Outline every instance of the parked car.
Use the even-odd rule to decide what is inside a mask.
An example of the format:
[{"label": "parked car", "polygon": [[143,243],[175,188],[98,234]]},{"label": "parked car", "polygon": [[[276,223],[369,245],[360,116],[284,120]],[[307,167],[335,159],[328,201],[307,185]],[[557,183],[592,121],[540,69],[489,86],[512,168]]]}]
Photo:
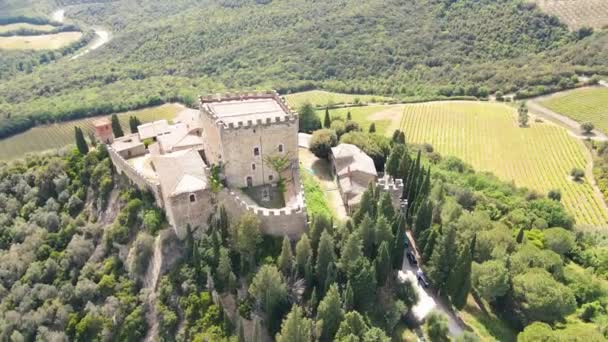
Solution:
[{"label": "parked car", "polygon": [[419,265],[418,264],[417,260],[413,252],[408,250],[406,254],[406,256],[410,264],[410,265],[415,266]]},{"label": "parked car", "polygon": [[422,270],[419,267],[417,271],[416,270],[416,275],[419,282],[423,287],[428,288],[430,285]]}]

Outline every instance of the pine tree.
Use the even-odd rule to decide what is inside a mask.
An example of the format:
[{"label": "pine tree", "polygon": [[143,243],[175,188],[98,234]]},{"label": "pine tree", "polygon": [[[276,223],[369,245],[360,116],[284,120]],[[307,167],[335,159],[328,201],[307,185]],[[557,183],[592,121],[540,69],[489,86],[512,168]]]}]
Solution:
[{"label": "pine tree", "polygon": [[77,148],[80,154],[84,155],[88,154],[89,151],[87,143],[84,137],[83,132],[79,127],[74,127],[75,131],[75,140]]},{"label": "pine tree", "polygon": [[384,285],[391,271],[391,263],[388,246],[388,242],[384,241],[380,246],[378,251],[378,255],[375,260],[376,273],[376,277],[377,281],[380,286]]},{"label": "pine tree", "polygon": [[344,314],[337,285],[334,283],[329,288],[325,297],[319,304],[317,310],[317,316],[316,318],[317,322],[321,322],[321,330],[319,338],[320,341],[333,341],[334,336],[338,329]]},{"label": "pine tree", "polygon": [[138,131],[138,126],[142,125],[141,124],[141,121],[135,116],[130,116],[129,120],[130,132],[133,133],[137,133]]},{"label": "pine tree", "polygon": [[376,128],[375,123],[371,123],[371,125],[369,127],[369,133],[374,133],[376,132]]},{"label": "pine tree", "polygon": [[452,224],[448,224],[444,231],[439,237],[433,251],[429,264],[429,277],[435,288],[444,293],[448,288],[448,281],[455,264],[456,246],[456,230]]},{"label": "pine tree", "polygon": [[476,241],[476,235],[474,235],[468,246],[464,247],[460,255],[450,281],[450,297],[453,305],[460,310],[465,306],[471,287],[471,275],[472,263]]},{"label": "pine tree", "polygon": [[378,205],[377,213],[385,218],[390,221],[394,218],[395,210],[393,206],[391,194],[388,192],[382,192]]},{"label": "pine tree", "polygon": [[111,117],[111,124],[113,132],[113,133],[116,138],[121,137],[124,135],[123,131],[117,116],[118,115],[114,114]]},{"label": "pine tree", "polygon": [[278,260],[279,268],[285,277],[291,276],[293,269],[293,255],[289,238],[285,235],[283,242],[281,253]]},{"label": "pine tree", "polygon": [[329,108],[327,107],[326,107],[323,126],[325,128],[330,128],[331,124],[331,120],[329,112]]},{"label": "pine tree", "polygon": [[306,272],[305,273],[307,263],[312,257],[312,251],[309,238],[307,234],[303,234],[302,236],[296,245],[296,255],[295,259],[297,271],[299,277],[304,277]]},{"label": "pine tree", "polygon": [[353,267],[354,263],[362,255],[362,242],[359,234],[357,232],[350,234],[350,235],[341,251],[340,263],[340,267],[343,273],[348,275],[352,274]]},{"label": "pine tree", "polygon": [[363,252],[367,257],[371,257],[373,253],[373,246],[375,242],[375,229],[374,224],[370,217],[366,215],[358,227],[358,234],[359,234],[363,244]]},{"label": "pine tree", "polygon": [[[326,281],[327,274],[326,272],[330,264],[334,263],[335,259],[334,247],[334,243],[332,238],[330,234],[324,231],[321,237],[319,244],[317,256],[317,261],[315,269],[316,274],[317,284],[322,287],[325,285]],[[321,295],[323,295],[325,291],[321,291]]]},{"label": "pine tree", "polygon": [[405,149],[404,145],[400,144],[396,144],[393,148],[390,153],[386,162],[385,169],[387,174],[394,178],[400,178],[399,171],[399,167],[402,157],[404,153]]},{"label": "pine tree", "polygon": [[347,283],[346,288],[344,292],[344,300],[343,298],[344,304],[344,311],[346,312],[350,311],[354,309],[354,294],[350,280]]},{"label": "pine tree", "polygon": [[299,305],[294,305],[291,311],[283,321],[282,324],[280,333],[276,337],[276,342],[308,342],[312,341],[312,324],[311,320],[305,317],[302,309]]},{"label": "pine tree", "polygon": [[396,222],[396,226],[395,237],[393,241],[391,254],[392,256],[392,263],[393,269],[400,269],[402,265],[403,261],[404,252],[404,246],[406,238],[405,231],[405,222],[402,214],[398,214]]}]

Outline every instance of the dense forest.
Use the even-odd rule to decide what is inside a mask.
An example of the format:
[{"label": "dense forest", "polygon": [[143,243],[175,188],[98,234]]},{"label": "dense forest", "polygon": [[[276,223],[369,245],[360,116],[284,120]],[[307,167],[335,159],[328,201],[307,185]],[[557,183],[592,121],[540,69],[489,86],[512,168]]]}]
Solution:
[{"label": "dense forest", "polygon": [[[113,39],[103,48],[79,60],[60,59],[40,67],[40,57],[25,59],[21,65],[12,58],[0,58],[0,137],[9,135],[36,124],[142,107],[168,101],[179,101],[193,105],[197,94],[229,89],[274,88],[284,93],[316,87],[345,92],[383,94],[409,100],[464,95],[481,97],[498,90],[507,93],[516,91],[525,96],[573,86],[575,73],[608,73],[605,57],[608,36],[602,32],[571,32],[555,18],[543,14],[534,6],[522,0],[469,0],[361,1],[347,0],[320,2],[297,0],[256,1],[252,0],[119,1],[105,2],[73,1],[55,2],[48,0],[35,5],[31,11],[37,14],[46,9],[68,5],[66,16],[80,24],[105,26],[113,33]],[[21,14],[23,6],[10,7],[11,1],[0,15]]]}]

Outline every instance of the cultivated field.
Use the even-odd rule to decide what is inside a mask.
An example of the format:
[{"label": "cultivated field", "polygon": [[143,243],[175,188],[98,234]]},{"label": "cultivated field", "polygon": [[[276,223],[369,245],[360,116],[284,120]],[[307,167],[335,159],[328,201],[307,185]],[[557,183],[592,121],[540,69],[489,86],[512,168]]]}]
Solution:
[{"label": "cultivated field", "polygon": [[[331,109],[329,110],[331,119],[340,118],[346,121],[347,113],[351,111],[351,116],[354,121],[358,122],[362,129],[366,131],[368,130],[371,123],[375,123],[377,133],[387,135],[392,134],[393,131],[399,128],[399,124],[403,111],[404,105],[377,105],[371,104],[367,106],[354,107]],[[324,109],[316,111],[321,120],[323,121],[325,113]]]},{"label": "cultivated field", "polygon": [[82,32],[60,32],[62,33],[28,36],[20,36],[0,37],[0,49],[17,49],[22,50],[26,49],[33,50],[51,50],[61,48],[79,40],[82,36]]},{"label": "cultivated field", "polygon": [[43,32],[47,32],[51,31],[56,28],[55,27],[51,25],[37,25],[26,23],[13,23],[15,24],[0,25],[0,33],[15,31],[22,29],[34,30]]},{"label": "cultivated field", "polygon": [[314,106],[322,106],[344,104],[366,103],[385,102],[392,100],[391,98],[371,95],[359,95],[336,93],[319,90],[313,90],[311,91],[301,92],[287,95],[286,97],[289,104],[292,108],[296,109],[302,106],[304,103],[309,102]]},{"label": "cultivated field", "polygon": [[585,169],[589,161],[581,142],[570,136],[565,129],[546,123],[538,123],[532,122],[529,128],[517,127],[514,109],[500,104],[461,102],[430,103],[406,105],[404,110],[403,127],[409,142],[418,143],[430,143],[442,155],[453,155],[463,159],[478,170],[491,172],[506,180],[513,180],[516,185],[530,188],[546,194],[550,189],[560,189],[562,193],[562,201],[580,224],[601,225],[608,225],[608,213],[588,182],[578,183],[571,181],[569,173],[574,166]]},{"label": "cultivated field", "polygon": [[572,29],[577,29],[583,27],[592,27],[596,29],[601,29],[608,26],[608,1],[604,0],[534,0],[542,10],[549,14],[555,15]]},{"label": "cultivated field", "polygon": [[569,91],[551,96],[540,102],[542,106],[580,122],[590,121],[594,123],[595,127],[601,130],[605,133],[608,133],[608,88],[604,87],[597,87],[595,88],[582,88]]},{"label": "cultivated field", "polygon": [[[82,127],[88,139],[88,132],[92,132],[93,129],[92,124],[95,118],[84,119],[44,126],[39,126],[31,129],[25,132],[0,141],[0,160],[7,160],[16,159],[22,157],[27,153],[36,152],[60,148],[74,143],[74,126]],[[180,105],[170,104],[157,107],[131,112],[121,113],[119,116],[124,132],[129,132],[128,119],[130,116],[135,115],[143,122],[149,122],[161,119],[172,119],[183,107]]]}]

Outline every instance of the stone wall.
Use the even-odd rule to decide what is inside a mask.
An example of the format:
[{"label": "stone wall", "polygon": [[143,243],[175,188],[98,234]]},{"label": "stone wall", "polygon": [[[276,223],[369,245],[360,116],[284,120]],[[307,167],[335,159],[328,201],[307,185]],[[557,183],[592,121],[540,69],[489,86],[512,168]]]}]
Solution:
[{"label": "stone wall", "polygon": [[402,179],[393,179],[386,175],[378,180],[377,184],[377,188],[390,193],[392,201],[393,206],[396,210],[400,208],[401,202],[401,197],[403,190],[404,185]]},{"label": "stone wall", "polygon": [[107,149],[114,166],[119,174],[125,174],[129,180],[143,190],[148,190],[153,193],[156,200],[157,205],[162,208],[164,207],[164,203],[161,190],[159,183],[150,181],[142,174],[133,167],[119,154],[114,150],[111,146],[107,145]]},{"label": "stone wall", "polygon": [[[185,238],[187,234],[187,228],[188,224],[194,232],[195,228],[197,235],[207,230],[207,221],[209,217],[213,212],[214,206],[211,201],[212,197],[210,190],[206,190],[190,193],[186,193],[176,196],[170,197],[165,199],[166,207],[165,209],[169,223],[174,227],[176,235],[181,239]],[[190,195],[195,195],[195,202],[190,201]]]}]

